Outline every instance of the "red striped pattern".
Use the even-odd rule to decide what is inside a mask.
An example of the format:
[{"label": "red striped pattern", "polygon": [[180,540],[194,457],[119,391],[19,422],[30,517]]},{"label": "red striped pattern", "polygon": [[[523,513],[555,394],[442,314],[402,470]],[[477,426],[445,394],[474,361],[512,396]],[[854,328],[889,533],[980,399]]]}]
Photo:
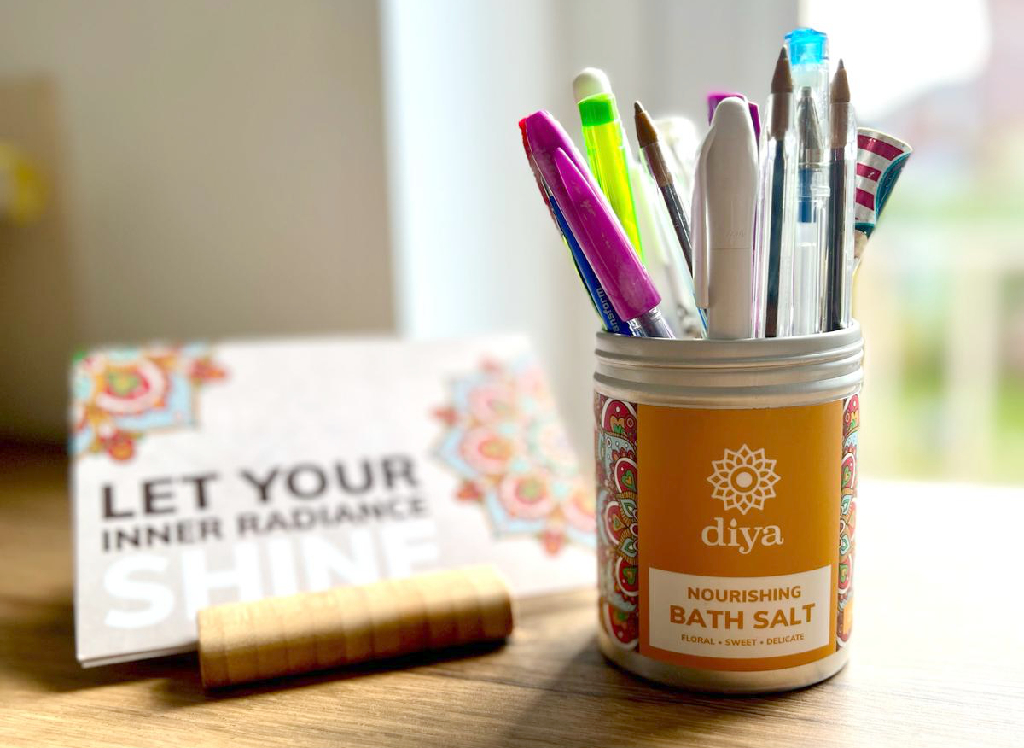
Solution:
[{"label": "red striped pattern", "polygon": [[873,180],[877,181],[882,172],[878,169],[874,168],[862,163],[858,163],[856,166],[856,171],[857,175]]},{"label": "red striped pattern", "polygon": [[856,189],[855,199],[857,203],[874,212],[875,204],[875,196],[867,191],[860,189]]},{"label": "red striped pattern", "polygon": [[862,135],[858,135],[858,147],[876,154],[890,161],[901,155],[904,151],[892,145],[879,140]]}]

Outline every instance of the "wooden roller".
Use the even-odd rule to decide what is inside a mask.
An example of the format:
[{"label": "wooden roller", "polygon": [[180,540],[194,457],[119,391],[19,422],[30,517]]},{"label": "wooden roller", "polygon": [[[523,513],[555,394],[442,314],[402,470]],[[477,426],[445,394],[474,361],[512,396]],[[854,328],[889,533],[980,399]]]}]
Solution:
[{"label": "wooden roller", "polygon": [[200,611],[197,615],[201,677],[205,687],[218,687],[447,647],[507,638],[514,627],[508,585],[493,567],[483,566],[418,575],[403,579],[241,603],[224,604]]}]

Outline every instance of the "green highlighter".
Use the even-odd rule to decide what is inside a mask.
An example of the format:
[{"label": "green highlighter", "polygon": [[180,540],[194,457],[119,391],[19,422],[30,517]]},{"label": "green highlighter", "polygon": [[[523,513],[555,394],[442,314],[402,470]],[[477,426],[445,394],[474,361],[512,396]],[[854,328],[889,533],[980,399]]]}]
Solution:
[{"label": "green highlighter", "polygon": [[615,100],[603,72],[588,67],[574,80],[574,90],[577,94],[578,104],[588,161],[596,179],[639,257],[644,259],[628,171],[625,138]]}]

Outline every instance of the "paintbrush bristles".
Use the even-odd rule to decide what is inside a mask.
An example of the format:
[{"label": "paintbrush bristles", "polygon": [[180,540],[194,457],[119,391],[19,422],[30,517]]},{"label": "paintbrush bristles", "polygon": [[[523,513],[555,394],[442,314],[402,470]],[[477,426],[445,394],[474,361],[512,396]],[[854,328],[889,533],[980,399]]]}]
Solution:
[{"label": "paintbrush bristles", "polygon": [[772,78],[770,91],[772,94],[787,93],[792,93],[794,89],[790,68],[787,49],[784,45],[781,49]]},{"label": "paintbrush bristles", "polygon": [[658,134],[649,115],[638,100],[634,105],[636,130],[637,134],[638,144],[641,149],[646,147],[658,141]]},{"label": "paintbrush bristles", "polygon": [[849,134],[849,119],[851,98],[846,69],[844,63],[840,60],[830,88],[830,148],[839,149],[845,148]]}]

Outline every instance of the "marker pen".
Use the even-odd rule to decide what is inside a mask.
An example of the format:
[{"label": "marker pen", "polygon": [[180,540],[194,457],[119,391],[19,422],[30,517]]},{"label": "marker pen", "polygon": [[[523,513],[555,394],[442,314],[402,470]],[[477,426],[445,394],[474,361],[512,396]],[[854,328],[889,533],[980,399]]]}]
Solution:
[{"label": "marker pen", "polygon": [[604,329],[611,332],[628,336],[632,334],[626,322],[617,315],[601,285],[572,232],[553,194],[545,182],[536,164],[529,142],[526,129],[526,119],[519,121],[524,149],[532,172],[541,195],[548,207],[550,216],[558,228],[569,251],[578,275],[589,295],[596,312],[600,316]]},{"label": "marker pen", "polygon": [[565,215],[594,269],[606,290],[618,314],[627,321],[634,334],[647,337],[674,338],[673,333],[658,309],[661,299],[650,277],[636,255],[610,207],[602,196],[595,191],[564,151],[559,150],[555,153],[554,164],[566,195]]}]

